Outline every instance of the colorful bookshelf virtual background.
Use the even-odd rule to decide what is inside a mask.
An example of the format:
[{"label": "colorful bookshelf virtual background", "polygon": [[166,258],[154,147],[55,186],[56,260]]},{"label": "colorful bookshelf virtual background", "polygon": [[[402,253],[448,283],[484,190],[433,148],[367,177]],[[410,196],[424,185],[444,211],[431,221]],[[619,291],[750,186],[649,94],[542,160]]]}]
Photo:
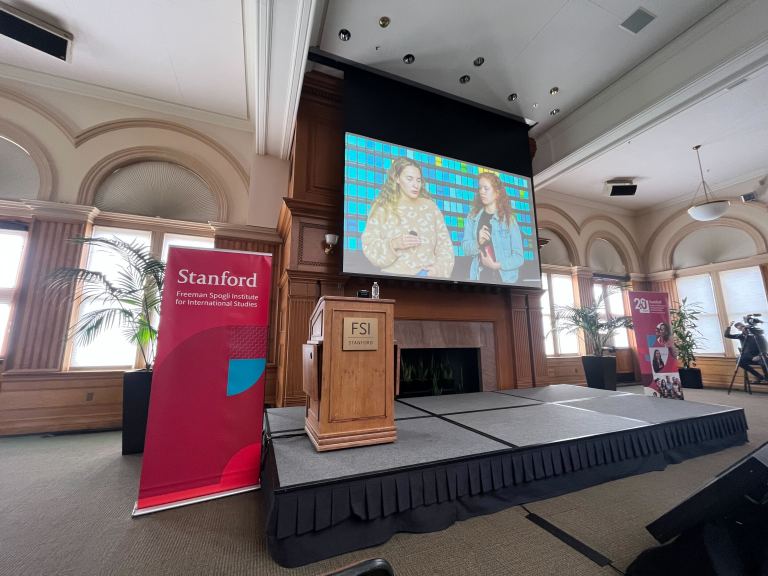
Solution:
[{"label": "colorful bookshelf virtual background", "polygon": [[523,239],[524,257],[526,261],[534,261],[535,239],[529,179],[441,156],[422,152],[349,133],[346,133],[345,152],[345,194],[344,239],[345,249],[351,251],[362,251],[361,238],[372,205],[377,197],[393,158],[404,156],[420,164],[425,187],[443,213],[456,256],[464,256],[461,244],[465,220],[468,216],[478,187],[478,177],[485,172],[495,173],[504,185],[511,202]]}]

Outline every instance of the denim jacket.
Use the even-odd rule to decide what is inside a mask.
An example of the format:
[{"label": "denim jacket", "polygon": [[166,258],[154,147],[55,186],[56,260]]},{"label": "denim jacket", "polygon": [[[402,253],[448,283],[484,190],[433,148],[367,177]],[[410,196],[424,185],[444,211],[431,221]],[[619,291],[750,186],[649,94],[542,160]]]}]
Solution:
[{"label": "denim jacket", "polygon": [[[491,239],[495,254],[496,261],[501,264],[500,275],[503,282],[508,283],[516,282],[518,276],[518,270],[524,263],[522,236],[514,215],[510,219],[508,224],[502,224],[496,213],[491,216]],[[462,245],[465,254],[474,257],[470,268],[470,280],[479,280],[481,263],[479,252],[477,229],[482,212],[466,217]]]}]

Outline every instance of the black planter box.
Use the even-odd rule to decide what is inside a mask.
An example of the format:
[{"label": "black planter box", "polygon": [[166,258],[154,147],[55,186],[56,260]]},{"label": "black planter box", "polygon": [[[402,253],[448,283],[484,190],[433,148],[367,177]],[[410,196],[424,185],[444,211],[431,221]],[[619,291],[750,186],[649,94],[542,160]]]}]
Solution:
[{"label": "black planter box", "polygon": [[679,368],[680,381],[683,388],[690,388],[699,389],[703,388],[701,370],[697,368]]},{"label": "black planter box", "polygon": [[143,453],[147,423],[152,375],[152,371],[140,370],[125,372],[123,379],[123,414],[122,437],[122,455]]},{"label": "black planter box", "polygon": [[616,360],[615,356],[582,356],[582,362],[586,377],[588,387],[610,390],[616,390]]}]

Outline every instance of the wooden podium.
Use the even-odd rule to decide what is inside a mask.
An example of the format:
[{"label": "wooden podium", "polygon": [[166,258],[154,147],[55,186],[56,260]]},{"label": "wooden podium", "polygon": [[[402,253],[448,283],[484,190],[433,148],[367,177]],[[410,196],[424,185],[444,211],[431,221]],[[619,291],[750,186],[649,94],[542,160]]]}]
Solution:
[{"label": "wooden podium", "polygon": [[393,338],[394,328],[394,300],[325,296],[319,300],[310,318],[310,338],[303,346],[303,388],[308,397],[305,428],[316,449],[323,451],[366,445],[392,442],[396,440],[394,420],[395,371]]}]

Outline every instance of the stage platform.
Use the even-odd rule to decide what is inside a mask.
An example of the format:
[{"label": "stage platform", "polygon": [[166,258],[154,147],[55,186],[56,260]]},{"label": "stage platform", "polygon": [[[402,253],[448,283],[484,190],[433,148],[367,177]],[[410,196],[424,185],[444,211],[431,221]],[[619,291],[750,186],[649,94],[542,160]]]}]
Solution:
[{"label": "stage platform", "polygon": [[396,443],[317,453],[304,432],[304,407],[268,409],[265,415],[265,463],[262,483],[269,503],[266,530],[270,554],[282,566],[295,567],[386,541],[396,532],[427,532],[444,529],[456,521],[635,474],[664,469],[669,464],[747,441],[747,422],[742,408],[665,399],[563,384],[539,388],[413,398],[396,401],[395,414],[398,438]]}]

